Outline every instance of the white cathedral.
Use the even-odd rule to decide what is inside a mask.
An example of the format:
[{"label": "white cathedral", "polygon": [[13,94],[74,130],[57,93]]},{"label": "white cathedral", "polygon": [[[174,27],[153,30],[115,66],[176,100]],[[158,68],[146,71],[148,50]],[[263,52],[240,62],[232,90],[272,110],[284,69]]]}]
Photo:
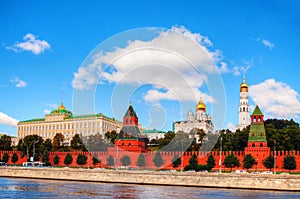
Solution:
[{"label": "white cathedral", "polygon": [[186,133],[190,133],[191,130],[196,129],[200,129],[204,131],[206,133],[212,133],[214,128],[214,126],[211,119],[211,116],[206,113],[206,106],[203,102],[201,97],[200,100],[196,107],[196,112],[195,114],[191,111],[188,112],[186,121],[178,121],[173,123],[174,126],[173,127],[175,133],[179,132],[177,131],[182,131]]},{"label": "white cathedral", "polygon": [[240,85],[240,95],[239,112],[239,122],[236,128],[241,130],[249,125],[250,125],[250,106],[248,102],[248,85],[246,82],[245,77]]}]

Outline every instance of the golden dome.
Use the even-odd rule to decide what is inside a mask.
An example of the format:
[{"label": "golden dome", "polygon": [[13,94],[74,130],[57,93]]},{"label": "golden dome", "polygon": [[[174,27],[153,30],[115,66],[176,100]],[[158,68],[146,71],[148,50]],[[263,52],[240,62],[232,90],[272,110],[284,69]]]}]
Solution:
[{"label": "golden dome", "polygon": [[65,106],[64,106],[62,102],[58,108],[58,110],[66,110]]},{"label": "golden dome", "polygon": [[196,107],[196,110],[202,110],[206,111],[206,105],[203,103],[202,98],[203,97],[201,97],[199,102]]},{"label": "golden dome", "polygon": [[240,92],[248,92],[248,85],[245,80],[245,78],[244,78],[242,83],[240,85]]}]

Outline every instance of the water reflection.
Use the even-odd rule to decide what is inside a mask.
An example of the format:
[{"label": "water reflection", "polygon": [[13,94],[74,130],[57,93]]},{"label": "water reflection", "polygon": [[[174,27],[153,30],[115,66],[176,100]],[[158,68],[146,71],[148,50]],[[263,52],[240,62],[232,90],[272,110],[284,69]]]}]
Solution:
[{"label": "water reflection", "polygon": [[300,193],[286,192],[256,191],[252,190],[240,190],[218,189],[194,188],[182,187],[139,185],[110,184],[106,183],[75,182],[65,181],[38,180],[5,178],[0,178],[0,192],[1,198],[145,198],[149,199],[154,198],[187,198],[191,199],[196,198],[225,198],[223,199],[240,198],[300,198]]}]

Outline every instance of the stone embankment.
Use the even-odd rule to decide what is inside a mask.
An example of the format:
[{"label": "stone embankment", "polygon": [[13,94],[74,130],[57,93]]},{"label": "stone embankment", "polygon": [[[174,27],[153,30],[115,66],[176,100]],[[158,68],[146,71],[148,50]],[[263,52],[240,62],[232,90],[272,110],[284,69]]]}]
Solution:
[{"label": "stone embankment", "polygon": [[138,184],[157,185],[180,186],[202,187],[219,188],[253,189],[264,190],[296,191],[300,191],[300,176],[296,175],[276,175],[276,176],[268,174],[264,175],[260,174],[255,175],[245,174],[230,174],[208,173],[182,172],[184,173],[176,172],[165,172],[143,171],[108,170],[82,169],[60,168],[31,168],[9,167],[0,167],[0,177],[8,177],[27,178],[42,179],[61,180],[84,181],[94,182],[117,183]]}]

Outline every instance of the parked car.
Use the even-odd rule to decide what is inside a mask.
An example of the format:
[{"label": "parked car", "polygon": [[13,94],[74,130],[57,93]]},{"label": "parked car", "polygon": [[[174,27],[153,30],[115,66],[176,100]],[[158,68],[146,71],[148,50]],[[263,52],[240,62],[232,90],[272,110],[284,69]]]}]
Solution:
[{"label": "parked car", "polygon": [[0,162],[0,166],[6,166],[6,163],[4,162]]},{"label": "parked car", "polygon": [[249,173],[245,170],[236,170],[235,173],[240,174],[247,174]]},{"label": "parked car", "polygon": [[265,171],[260,174],[273,174],[273,172],[271,171]]},{"label": "parked car", "polygon": [[283,173],[280,173],[280,175],[290,175],[290,173],[285,172],[281,172]]},{"label": "parked car", "polygon": [[209,172],[206,170],[201,170],[198,172],[207,173]]},{"label": "parked car", "polygon": [[256,171],[254,172],[249,173],[251,174],[260,174],[260,172]]}]

